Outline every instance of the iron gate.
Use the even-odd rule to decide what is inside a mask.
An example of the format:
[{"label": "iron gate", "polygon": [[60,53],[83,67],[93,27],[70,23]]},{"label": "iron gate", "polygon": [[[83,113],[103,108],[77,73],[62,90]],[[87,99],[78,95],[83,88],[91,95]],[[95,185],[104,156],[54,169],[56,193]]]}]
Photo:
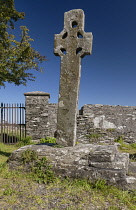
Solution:
[{"label": "iron gate", "polygon": [[23,137],[26,137],[26,132],[25,115],[25,108],[24,104],[9,104],[1,103],[1,105],[0,110],[1,108],[0,115],[0,138],[1,142],[11,144],[17,143],[17,141]]}]

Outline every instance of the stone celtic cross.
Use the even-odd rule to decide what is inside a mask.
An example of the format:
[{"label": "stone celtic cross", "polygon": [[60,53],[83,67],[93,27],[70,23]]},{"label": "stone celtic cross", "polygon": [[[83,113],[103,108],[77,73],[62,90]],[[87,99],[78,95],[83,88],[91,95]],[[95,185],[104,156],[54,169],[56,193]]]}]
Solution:
[{"label": "stone celtic cross", "polygon": [[58,104],[57,127],[56,135],[57,139],[57,143],[64,146],[74,146],[76,142],[76,123],[78,103],[78,97],[80,80],[81,66],[81,59],[86,55],[91,54],[92,48],[92,33],[84,33],[84,13],[82,9],[77,9],[68,11],[64,15],[64,27],[63,31],[59,34],[55,34],[54,47],[54,54],[61,57],[61,66],[60,81],[59,100]]}]

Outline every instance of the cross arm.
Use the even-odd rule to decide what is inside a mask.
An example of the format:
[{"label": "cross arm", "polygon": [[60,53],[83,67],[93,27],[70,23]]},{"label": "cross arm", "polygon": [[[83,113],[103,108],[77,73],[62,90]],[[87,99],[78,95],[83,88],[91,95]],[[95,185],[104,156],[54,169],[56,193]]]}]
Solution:
[{"label": "cross arm", "polygon": [[81,55],[79,56],[83,58],[85,55],[89,55],[92,54],[92,50],[93,36],[91,32],[89,33],[84,33],[86,32],[82,33],[83,34],[83,38],[79,38],[78,41],[77,49],[79,49],[82,51],[78,54]]},{"label": "cross arm", "polygon": [[57,56],[63,56],[63,54],[64,56],[63,51],[66,50],[66,46],[67,48],[65,40],[63,37],[67,32],[64,30],[59,34],[55,34],[54,37],[54,54]]}]

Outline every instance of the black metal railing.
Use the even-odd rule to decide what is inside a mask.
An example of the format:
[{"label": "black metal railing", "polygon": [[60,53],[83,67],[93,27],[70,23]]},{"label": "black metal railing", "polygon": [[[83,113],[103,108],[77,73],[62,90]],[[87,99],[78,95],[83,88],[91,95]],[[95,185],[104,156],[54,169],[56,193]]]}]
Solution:
[{"label": "black metal railing", "polygon": [[0,141],[4,143],[12,144],[17,143],[17,141],[23,137],[26,137],[26,132],[25,115],[25,108],[24,104],[9,104],[1,103],[1,105],[0,110],[1,108],[0,115]]}]

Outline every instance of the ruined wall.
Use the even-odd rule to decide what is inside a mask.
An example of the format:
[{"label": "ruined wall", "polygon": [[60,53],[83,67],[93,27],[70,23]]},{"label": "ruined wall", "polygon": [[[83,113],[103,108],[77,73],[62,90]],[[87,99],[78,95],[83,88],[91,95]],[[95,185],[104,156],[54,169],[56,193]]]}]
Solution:
[{"label": "ruined wall", "polygon": [[55,104],[56,103],[52,104],[50,103],[48,107],[49,109],[48,114],[49,114],[48,118],[49,122],[48,121],[49,128],[48,132],[49,130],[49,136],[54,137],[54,132],[56,131],[57,127],[57,114],[58,104],[57,103]]},{"label": "ruined wall", "polygon": [[[84,105],[80,111],[79,110],[79,114],[77,117],[77,142],[88,143],[101,143],[114,144],[114,140],[121,136],[123,136],[125,142],[130,143],[136,142],[136,106],[121,106],[99,105]],[[56,131],[57,115],[57,104],[49,104],[48,106],[49,112],[48,110],[49,116],[48,115],[49,122],[49,126],[48,135],[50,136],[54,136],[54,132]]]},{"label": "ruined wall", "polygon": [[[136,106],[121,106],[99,105],[98,104],[94,105],[89,104],[83,106],[79,112],[77,119],[77,142],[88,143],[104,143],[113,144],[115,139],[116,139],[120,136],[124,136],[125,142],[131,143],[136,142]],[[53,104],[48,102],[50,94],[44,92],[38,91],[34,91],[36,92],[25,93],[26,99],[26,133],[31,136],[35,140],[49,136],[54,137],[54,132],[56,131],[57,117],[57,112],[58,104],[56,103]]]},{"label": "ruined wall", "polygon": [[[78,141],[84,141],[88,142],[89,141],[87,140],[96,142],[94,141],[106,142],[111,144],[113,143],[115,138],[117,138],[122,135],[123,136],[124,136],[125,141],[129,143],[136,142],[136,106],[121,106],[99,105],[95,104],[97,105],[84,105],[80,111],[80,114],[77,121],[78,122],[77,137]],[[88,138],[89,136],[93,138]],[[88,137],[85,136],[88,135]]]}]

